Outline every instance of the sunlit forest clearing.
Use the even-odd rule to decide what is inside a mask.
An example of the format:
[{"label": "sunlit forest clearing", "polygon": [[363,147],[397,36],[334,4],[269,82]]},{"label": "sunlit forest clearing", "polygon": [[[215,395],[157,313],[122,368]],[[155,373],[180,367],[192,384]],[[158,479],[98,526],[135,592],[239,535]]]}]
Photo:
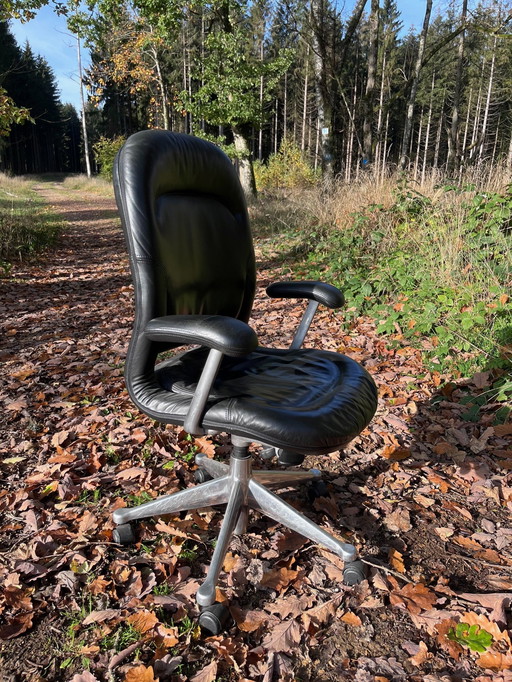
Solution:
[{"label": "sunlit forest clearing", "polygon": [[[0,355],[3,369],[0,389],[0,678],[6,682],[378,682],[457,680],[511,682],[512,504],[512,12],[509,2],[457,0],[438,7],[425,0],[417,28],[404,27],[395,0],[357,0],[342,7],[329,0],[175,2],[92,0],[86,9],[69,0],[61,4],[79,49],[91,52],[91,65],[82,71],[82,110],[60,101],[56,79],[46,59],[17,44],[8,21],[14,17],[29,18],[46,0],[4,0],[0,13]],[[111,182],[114,157],[131,133],[153,127],[204,137],[223,148],[236,167],[247,197],[260,282],[252,322],[262,345],[287,347],[299,312],[295,302],[276,303],[264,295],[265,285],[274,280],[323,280],[341,288],[347,304],[337,312],[321,310],[306,338],[306,345],[346,354],[367,366],[380,392],[375,420],[345,451],[322,457],[308,456],[303,466],[325,470],[325,496],[313,500],[303,489],[287,498],[323,527],[354,542],[369,567],[368,580],[353,588],[343,586],[341,561],[282,528],[257,519],[229,550],[217,599],[229,601],[233,625],[219,636],[205,638],[199,629],[194,595],[207,570],[222,515],[216,509],[140,525],[138,542],[126,548],[112,541],[112,512],[193,484],[197,451],[225,460],[229,447],[222,435],[195,438],[178,428],[156,424],[133,408],[122,377],[133,318],[133,289]]]}]

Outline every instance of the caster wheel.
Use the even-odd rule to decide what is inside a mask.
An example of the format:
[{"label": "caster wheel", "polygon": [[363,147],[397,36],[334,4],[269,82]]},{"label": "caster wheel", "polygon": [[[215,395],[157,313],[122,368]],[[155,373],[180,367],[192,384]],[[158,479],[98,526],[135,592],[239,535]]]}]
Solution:
[{"label": "caster wheel", "polygon": [[348,586],[353,586],[358,584],[365,580],[367,576],[367,568],[365,563],[360,560],[356,560],[346,564],[343,573],[343,583]]},{"label": "caster wheel", "polygon": [[231,618],[229,609],[224,604],[218,603],[203,608],[199,616],[198,621],[203,633],[206,637],[219,635],[227,626]]},{"label": "caster wheel", "polygon": [[298,466],[304,462],[305,456],[302,454],[284,450],[282,449],[277,449],[278,460],[278,464],[282,466],[288,467],[293,466]]},{"label": "caster wheel", "polygon": [[308,488],[308,497],[311,503],[318,498],[323,497],[327,497],[329,493],[328,494],[328,489],[326,484],[324,480],[318,479],[314,479],[310,484]]},{"label": "caster wheel", "polygon": [[131,523],[125,523],[117,526],[113,531],[113,541],[119,544],[126,545],[134,543],[136,539],[133,527]]},{"label": "caster wheel", "polygon": [[203,483],[212,479],[213,478],[206,470],[199,468],[194,473],[194,479],[198,484]]}]

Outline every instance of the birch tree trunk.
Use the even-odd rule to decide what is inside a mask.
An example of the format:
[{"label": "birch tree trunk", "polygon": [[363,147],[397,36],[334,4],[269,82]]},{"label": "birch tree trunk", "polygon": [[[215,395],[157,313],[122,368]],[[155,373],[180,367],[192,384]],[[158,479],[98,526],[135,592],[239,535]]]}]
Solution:
[{"label": "birch tree trunk", "polygon": [[485,147],[487,127],[492,93],[494,76],[496,55],[497,36],[495,35],[493,44],[493,48],[490,72],[485,105],[484,114],[481,132],[481,142],[479,150],[479,162],[482,162]]},{"label": "birch tree trunk", "polygon": [[256,185],[253,167],[250,156],[250,151],[248,141],[236,126],[232,126],[233,138],[235,149],[238,155],[239,163],[239,176],[242,187],[246,196],[250,198],[256,196]]},{"label": "birch tree trunk", "polygon": [[432,6],[432,0],[426,0],[426,7],[422,30],[420,35],[417,59],[416,59],[411,88],[407,104],[406,113],[399,166],[401,170],[405,170],[408,160],[407,152],[411,136],[414,108],[419,83],[419,79],[423,62]]},{"label": "birch tree trunk", "polygon": [[81,112],[81,117],[84,147],[84,153],[87,175],[89,179],[92,174],[91,169],[89,143],[88,142],[88,134],[86,122],[85,106],[85,102],[83,86],[81,52],[80,39],[78,35],[76,36],[77,44],[77,56],[79,76],[80,88]]},{"label": "birch tree trunk", "polygon": [[301,147],[301,150],[304,151],[305,149],[306,118],[307,116],[308,89],[309,67],[309,61],[310,47],[309,44],[307,48],[306,61],[306,68],[304,82],[304,97],[302,117]]}]

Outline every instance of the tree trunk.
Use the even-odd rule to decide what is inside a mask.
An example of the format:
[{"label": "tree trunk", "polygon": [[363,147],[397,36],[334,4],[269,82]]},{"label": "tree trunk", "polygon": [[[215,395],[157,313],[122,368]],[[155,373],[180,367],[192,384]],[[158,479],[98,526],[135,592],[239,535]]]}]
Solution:
[{"label": "tree trunk", "polygon": [[429,147],[430,131],[432,118],[433,100],[434,91],[435,83],[435,71],[432,77],[431,93],[430,97],[428,114],[426,131],[425,136],[425,145],[422,165],[421,184],[423,185],[425,180],[427,163],[427,156]]},{"label": "tree trunk", "polygon": [[[382,62],[381,70],[382,68],[379,96],[379,102],[377,122],[376,133],[377,141],[375,155],[377,164],[376,175],[378,177],[380,176],[380,172],[382,140],[382,133],[383,111],[384,101],[385,81],[387,57],[387,52],[384,48]],[[384,148],[386,143],[384,140]]]},{"label": "tree trunk", "polygon": [[[456,75],[453,99],[452,116],[448,139],[447,173],[456,173],[460,167],[461,155],[459,135],[459,114],[460,104],[463,86],[463,66],[465,43],[465,29],[464,27],[460,36],[459,42]],[[461,15],[461,22],[465,28],[467,16],[467,0],[463,0]]]},{"label": "tree trunk", "polygon": [[481,133],[481,142],[479,152],[479,162],[482,162],[485,147],[487,128],[493,84],[495,67],[497,36],[494,37],[493,49],[490,73],[487,91],[486,101]]},{"label": "tree trunk", "polygon": [[369,38],[368,59],[367,80],[364,99],[363,145],[363,166],[372,163],[373,159],[373,137],[372,133],[374,118],[374,102],[376,77],[378,46],[379,20],[379,0],[371,0],[371,11],[369,21]]},{"label": "tree trunk", "polygon": [[302,117],[301,149],[303,152],[305,149],[305,143],[306,123],[307,113],[308,91],[309,64],[310,45],[308,45],[307,49],[306,62],[306,69],[304,81],[304,97]]},{"label": "tree trunk", "polygon": [[418,171],[420,154],[422,137],[423,121],[424,112],[422,107],[420,118],[418,134],[417,143],[416,154],[414,168],[414,180],[417,181],[417,175]]},{"label": "tree trunk", "polygon": [[[328,62],[328,54],[326,42],[325,19],[325,0],[311,0],[310,9],[312,28],[313,65],[315,76],[317,107],[321,137],[321,154],[322,168],[326,176],[332,176],[333,170],[333,121],[332,102],[336,80],[336,75]],[[341,47],[338,57],[338,62],[343,63],[350,42],[360,21],[367,0],[358,0],[347,24],[344,37],[341,42]]]},{"label": "tree trunk", "polygon": [[88,134],[86,122],[85,105],[85,101],[83,88],[81,55],[80,40],[79,36],[77,34],[77,55],[79,76],[80,88],[81,110],[81,114],[84,148],[84,152],[87,176],[90,178],[92,174],[91,169],[90,156],[88,138]]},{"label": "tree trunk", "polygon": [[156,48],[152,47],[151,52],[154,62],[157,75],[157,79],[158,85],[160,92],[162,111],[163,123],[163,128],[168,131],[169,127],[169,112],[167,103],[167,99],[165,90],[165,86],[163,78],[159,60]]},{"label": "tree trunk", "polygon": [[474,118],[470,146],[470,151],[469,158],[472,159],[473,158],[479,137],[481,102],[482,97],[483,77],[484,71],[486,63],[485,56],[482,62],[481,77],[479,85],[478,95],[475,110],[475,114]]},{"label": "tree trunk", "polygon": [[238,155],[239,165],[239,175],[241,184],[245,194],[249,198],[256,197],[256,186],[253,166],[248,143],[244,135],[233,125],[232,130],[235,149]]},{"label": "tree trunk", "polygon": [[408,158],[407,151],[409,146],[412,129],[413,116],[421,69],[423,64],[423,60],[431,13],[433,0],[426,0],[426,7],[422,30],[420,36],[417,59],[416,59],[412,84],[407,104],[406,114],[399,166],[401,170],[405,169],[408,162]]}]

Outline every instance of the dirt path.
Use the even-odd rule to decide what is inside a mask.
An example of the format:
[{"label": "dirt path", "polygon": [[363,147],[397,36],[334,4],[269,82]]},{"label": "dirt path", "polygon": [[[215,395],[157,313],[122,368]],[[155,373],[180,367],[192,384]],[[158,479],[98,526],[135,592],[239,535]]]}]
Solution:
[{"label": "dirt path", "polygon": [[[196,608],[193,596],[207,566],[221,517],[213,511],[140,526],[140,544],[126,549],[111,544],[111,513],[117,506],[137,502],[191,484],[193,452],[198,447],[226,455],[224,440],[187,439],[178,429],[158,427],[135,411],[124,390],[122,370],[132,318],[132,295],[123,240],[113,200],[65,189],[57,183],[40,185],[37,190],[68,223],[56,247],[36,264],[17,267],[10,279],[0,280],[2,305],[0,398],[5,406],[0,417],[0,639],[0,679],[4,682],[185,681],[189,680],[324,681],[479,679],[511,680],[505,669],[511,668],[509,596],[512,572],[512,498],[510,425],[495,424],[496,406],[484,406],[478,423],[464,418],[467,406],[487,388],[488,376],[448,385],[431,401],[443,379],[424,369],[420,351],[379,338],[367,319],[345,326],[342,316],[322,312],[308,336],[309,345],[346,352],[366,364],[380,385],[380,411],[369,429],[342,455],[308,459],[306,464],[327,470],[328,496],[311,503],[303,490],[287,498],[330,531],[347,533],[374,567],[369,580],[353,590],[340,585],[341,562],[297,536],[255,516],[247,534],[233,542],[218,596],[229,599],[237,625],[223,636],[203,642],[194,625]],[[260,281],[253,321],[262,343],[286,346],[301,311],[294,304],[267,300],[263,286],[281,272],[260,267]],[[492,637],[479,653],[469,648],[461,631],[455,638],[456,622],[474,624]]]}]

